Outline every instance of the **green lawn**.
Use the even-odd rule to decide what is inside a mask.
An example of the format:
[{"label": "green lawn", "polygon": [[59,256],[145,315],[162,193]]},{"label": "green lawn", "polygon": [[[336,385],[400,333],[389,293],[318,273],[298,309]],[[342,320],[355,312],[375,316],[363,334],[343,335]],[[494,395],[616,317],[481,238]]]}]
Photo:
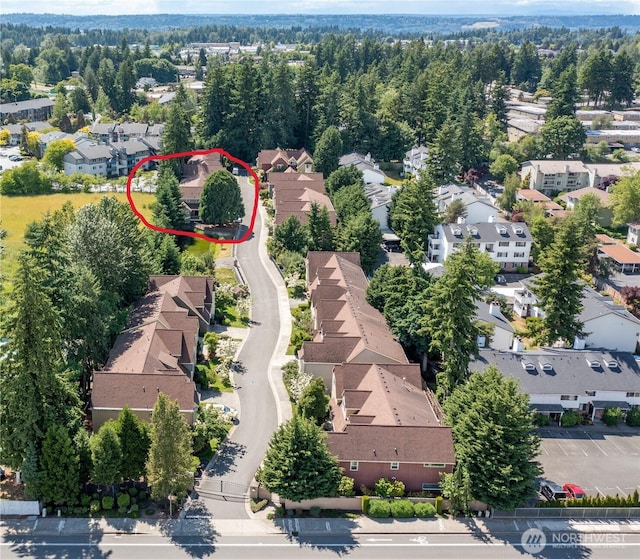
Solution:
[{"label": "green lawn", "polygon": [[214,360],[209,362],[196,365],[197,369],[205,373],[209,384],[209,390],[221,392],[234,392],[229,382],[225,384],[220,376],[215,373],[216,364]]},{"label": "green lawn", "polygon": [[[0,215],[1,227],[7,230],[7,236],[4,241],[6,248],[2,269],[5,276],[10,276],[15,268],[15,259],[18,253],[24,246],[24,234],[27,225],[42,218],[45,213],[59,210],[67,202],[71,202],[76,209],[90,203],[97,203],[104,196],[116,197],[120,201],[127,202],[126,193],[56,193],[47,195],[31,196],[0,196]],[[151,220],[152,214],[150,206],[155,200],[155,194],[135,192],[133,196],[138,210],[144,215],[147,220]]]},{"label": "green lawn", "polygon": [[[220,284],[224,283],[228,283],[233,285],[237,285],[238,283],[234,270],[231,268],[227,268],[217,267],[215,271],[215,275],[216,279]],[[202,242],[207,242],[206,240]]]}]

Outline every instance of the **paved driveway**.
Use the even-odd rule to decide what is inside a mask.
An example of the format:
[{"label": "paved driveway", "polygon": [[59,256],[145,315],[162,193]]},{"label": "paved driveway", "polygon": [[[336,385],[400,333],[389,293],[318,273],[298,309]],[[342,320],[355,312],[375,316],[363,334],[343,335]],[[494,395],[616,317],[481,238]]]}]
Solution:
[{"label": "paved driveway", "polygon": [[538,430],[542,440],[539,460],[544,469],[543,477],[558,484],[573,483],[580,485],[589,495],[618,495],[625,496],[636,490],[640,491],[640,430],[621,426],[614,428],[607,428],[595,426],[564,429],[558,428],[545,428]]}]

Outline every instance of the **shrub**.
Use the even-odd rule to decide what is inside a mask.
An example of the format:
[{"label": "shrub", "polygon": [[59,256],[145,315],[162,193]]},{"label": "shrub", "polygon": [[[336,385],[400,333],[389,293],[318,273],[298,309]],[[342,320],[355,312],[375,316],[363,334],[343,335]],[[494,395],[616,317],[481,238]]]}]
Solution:
[{"label": "shrub", "polygon": [[133,487],[129,488],[128,492],[131,497],[135,497],[139,492],[137,488],[136,487]]},{"label": "shrub", "polygon": [[129,493],[119,493],[117,496],[117,504],[119,508],[125,507],[126,509],[129,505],[131,500]]},{"label": "shrub", "polygon": [[92,496],[92,500],[100,500],[100,497],[98,493],[94,493]]},{"label": "shrub", "polygon": [[127,514],[127,511],[129,509],[125,506],[120,506],[122,507],[118,507],[118,514],[123,516]]},{"label": "shrub", "polygon": [[281,518],[285,516],[286,512],[284,506],[280,506],[276,508],[275,514],[276,518]]},{"label": "shrub", "polygon": [[310,508],[310,515],[313,517],[319,517],[319,516],[321,512],[321,507],[317,506],[313,506],[311,507]]},{"label": "shrub", "polygon": [[369,502],[369,510],[368,515],[374,518],[388,518],[391,513],[390,503],[388,501],[381,499],[376,499]]},{"label": "shrub", "polygon": [[93,500],[90,502],[89,509],[91,514],[97,514],[99,513],[101,509],[101,505],[99,500]]},{"label": "shrub", "polygon": [[436,502],[435,506],[437,514],[441,515],[443,511],[443,500],[442,496],[438,496],[437,498],[436,496]]},{"label": "shrub", "polygon": [[627,412],[626,420],[626,424],[630,426],[640,426],[640,407],[635,407]]},{"label": "shrub", "polygon": [[616,406],[612,408],[605,408],[603,414],[602,419],[604,423],[608,426],[616,426],[622,420],[623,414],[622,410]]},{"label": "shrub", "polygon": [[145,491],[141,491],[139,494],[138,499],[139,497],[139,501],[143,501],[147,499],[147,494]]},{"label": "shrub", "polygon": [[562,415],[561,424],[564,427],[570,427],[578,425],[581,423],[581,414],[571,411],[567,411]]},{"label": "shrub", "polygon": [[361,499],[361,509],[364,514],[368,514],[369,511],[370,497],[369,495],[363,495]]},{"label": "shrub", "polygon": [[109,510],[113,509],[114,504],[114,500],[113,497],[107,496],[106,496],[102,498],[102,508],[105,510]]},{"label": "shrub", "polygon": [[130,512],[129,514],[130,518],[135,518],[133,519],[139,518],[139,513],[137,512]]},{"label": "shrub", "polygon": [[343,496],[352,496],[355,494],[354,483],[354,479],[347,476],[342,476],[338,489],[338,495]]},{"label": "shrub", "polygon": [[150,516],[154,515],[155,511],[155,509],[151,508],[149,508],[145,510],[145,514],[148,516]]},{"label": "shrub", "polygon": [[360,489],[361,494],[364,495],[372,496],[375,495],[375,491],[369,488],[363,484],[361,484]]},{"label": "shrub", "polygon": [[405,487],[404,483],[398,480],[390,480],[386,478],[380,478],[375,483],[375,494],[378,496],[387,498],[396,497],[401,497],[404,495]]},{"label": "shrub", "polygon": [[81,503],[84,508],[88,507],[92,499],[90,495],[86,494],[82,494],[81,497]]},{"label": "shrub", "polygon": [[250,506],[252,513],[256,513],[263,509],[268,503],[269,502],[265,499],[259,500],[252,499],[250,502]]},{"label": "shrub", "polygon": [[395,500],[390,503],[390,507],[391,513],[394,518],[412,518],[414,515],[414,506],[412,502],[407,500]]},{"label": "shrub", "polygon": [[421,518],[430,518],[436,516],[436,509],[431,503],[425,502],[419,502],[414,504],[414,512],[416,517]]},{"label": "shrub", "polygon": [[136,513],[140,510],[139,509],[138,505],[135,505],[135,504],[131,506],[129,510],[130,513]]},{"label": "shrub", "polygon": [[534,421],[535,425],[540,426],[547,426],[551,424],[551,420],[549,416],[544,414],[536,414],[534,418]]}]

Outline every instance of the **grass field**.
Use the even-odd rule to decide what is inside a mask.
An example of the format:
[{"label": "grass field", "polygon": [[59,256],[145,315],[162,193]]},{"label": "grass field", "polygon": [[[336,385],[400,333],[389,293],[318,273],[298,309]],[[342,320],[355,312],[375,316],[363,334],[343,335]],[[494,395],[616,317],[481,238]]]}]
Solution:
[{"label": "grass field", "polygon": [[[0,226],[7,230],[7,236],[4,241],[6,249],[1,268],[4,275],[10,275],[14,269],[16,255],[24,246],[24,233],[27,225],[42,218],[45,213],[60,209],[67,202],[71,202],[76,209],[90,203],[97,203],[104,196],[112,196],[121,201],[127,202],[126,193],[55,193],[55,194],[35,196],[0,196]],[[156,199],[154,194],[135,192],[133,196],[138,210],[150,221],[151,215],[150,204]]]}]

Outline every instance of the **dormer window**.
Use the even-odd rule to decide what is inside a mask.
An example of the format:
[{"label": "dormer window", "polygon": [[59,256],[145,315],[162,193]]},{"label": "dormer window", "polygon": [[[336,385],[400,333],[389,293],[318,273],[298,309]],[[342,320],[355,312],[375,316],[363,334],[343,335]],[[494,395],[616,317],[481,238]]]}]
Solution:
[{"label": "dormer window", "polygon": [[545,363],[541,364],[542,371],[553,371],[553,365],[550,363]]},{"label": "dormer window", "polygon": [[617,361],[613,360],[607,360],[609,361],[605,361],[607,368],[612,369],[617,369],[618,367],[618,365]]},{"label": "dormer window", "polygon": [[599,370],[601,369],[601,365],[599,361],[587,359],[587,362],[589,366],[593,369]]},{"label": "dormer window", "polygon": [[518,235],[523,235],[524,233],[524,229],[520,226],[514,226],[513,229],[515,234]]},{"label": "dormer window", "polygon": [[498,225],[496,228],[499,234],[502,235],[506,235],[507,233],[507,229],[506,227],[502,225]]},{"label": "dormer window", "polygon": [[533,372],[537,370],[536,369],[535,364],[528,362],[524,362],[523,360],[522,364],[524,369],[529,372]]},{"label": "dormer window", "polygon": [[455,227],[451,229],[453,233],[456,237],[462,236],[462,232],[460,228],[459,227]]}]

